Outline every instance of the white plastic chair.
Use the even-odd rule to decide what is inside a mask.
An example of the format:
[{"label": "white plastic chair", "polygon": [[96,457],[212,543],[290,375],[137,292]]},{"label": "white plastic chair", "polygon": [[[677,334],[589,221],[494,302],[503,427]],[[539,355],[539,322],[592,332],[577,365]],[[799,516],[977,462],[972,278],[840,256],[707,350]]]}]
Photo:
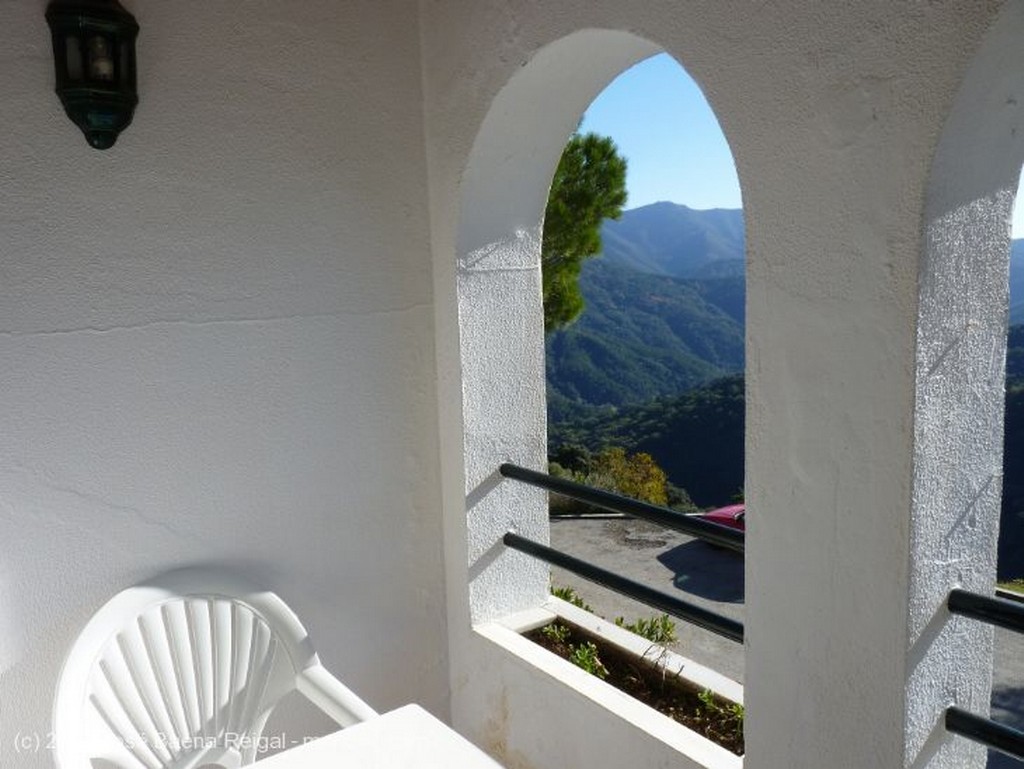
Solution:
[{"label": "white plastic chair", "polygon": [[59,769],[192,769],[207,767],[230,769],[255,762],[263,728],[277,701],[294,689],[300,692],[343,727],[374,717],[378,714],[322,666],[299,619],[278,596],[221,574],[186,569],[119,593],[92,617],[74,644],[62,671],[54,708],[55,759]]}]

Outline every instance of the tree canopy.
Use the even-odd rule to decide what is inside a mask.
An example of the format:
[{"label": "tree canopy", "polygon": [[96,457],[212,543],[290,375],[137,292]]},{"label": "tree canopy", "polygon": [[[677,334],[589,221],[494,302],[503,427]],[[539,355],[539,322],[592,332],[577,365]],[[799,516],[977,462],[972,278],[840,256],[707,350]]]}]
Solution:
[{"label": "tree canopy", "polygon": [[542,246],[542,264],[545,331],[549,332],[569,324],[579,316],[585,306],[578,284],[582,262],[601,251],[600,227],[605,218],[619,218],[626,201],[626,160],[620,156],[614,143],[610,138],[589,133],[584,135],[574,134],[566,145],[552,181],[545,213]]},{"label": "tree canopy", "polygon": [[[665,506],[671,503],[679,509],[690,511],[695,508],[686,491],[673,486],[668,482],[666,474],[649,454],[641,452],[630,454],[620,446],[607,446],[595,455],[581,445],[566,444],[549,455],[549,473],[555,477],[564,478],[596,488],[605,490],[657,505]],[[549,510],[556,514],[574,514],[602,512],[601,508],[589,505],[558,494],[551,494]]]},{"label": "tree canopy", "polygon": [[666,489],[667,477],[665,473],[656,463],[650,454],[641,452],[628,455],[622,447],[608,447],[594,457],[595,470],[613,477],[618,492],[626,496],[655,504],[664,506],[668,502]]}]

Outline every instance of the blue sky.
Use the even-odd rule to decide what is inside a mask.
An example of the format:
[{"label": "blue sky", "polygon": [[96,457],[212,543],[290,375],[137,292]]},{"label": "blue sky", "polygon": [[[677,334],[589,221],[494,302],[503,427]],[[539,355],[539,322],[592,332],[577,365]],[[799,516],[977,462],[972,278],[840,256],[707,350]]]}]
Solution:
[{"label": "blue sky", "polygon": [[[666,200],[698,209],[741,207],[741,194],[730,150],[716,118],[698,86],[670,55],[662,54],[639,63],[619,76],[596,98],[584,115],[580,130],[611,136],[628,162],[627,187],[629,194],[628,209]],[[1024,238],[1024,191],[1023,187],[1018,194],[1013,226],[1014,238]]]}]

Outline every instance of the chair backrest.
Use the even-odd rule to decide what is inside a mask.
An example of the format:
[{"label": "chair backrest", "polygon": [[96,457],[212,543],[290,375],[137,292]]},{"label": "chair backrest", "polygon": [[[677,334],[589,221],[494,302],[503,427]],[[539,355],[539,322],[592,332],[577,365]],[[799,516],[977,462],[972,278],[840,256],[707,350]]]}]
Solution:
[{"label": "chair backrest", "polygon": [[55,760],[59,769],[190,769],[215,765],[228,769],[254,762],[266,719],[280,698],[294,689],[303,670],[321,667],[308,637],[296,615],[273,593],[257,590],[241,580],[206,571],[182,570],[118,593],[92,617],[72,647],[61,674],[54,709]]}]

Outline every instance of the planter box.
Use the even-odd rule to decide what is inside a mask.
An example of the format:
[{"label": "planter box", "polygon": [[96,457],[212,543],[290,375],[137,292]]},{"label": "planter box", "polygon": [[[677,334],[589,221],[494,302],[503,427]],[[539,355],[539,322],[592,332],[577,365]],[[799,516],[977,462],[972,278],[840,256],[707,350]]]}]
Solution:
[{"label": "planter box", "polygon": [[[479,650],[495,673],[481,702],[501,701],[500,729],[479,735],[482,744],[507,765],[539,767],[609,767],[626,765],[696,769],[741,769],[743,759],[520,635],[560,617],[611,644],[638,657],[651,659],[652,643],[553,596],[541,607],[475,627],[476,636],[489,642]],[[702,689],[707,688],[732,701],[743,703],[742,685],[678,654],[666,651],[664,661],[668,671]],[[612,754],[621,750],[622,758]]]}]

